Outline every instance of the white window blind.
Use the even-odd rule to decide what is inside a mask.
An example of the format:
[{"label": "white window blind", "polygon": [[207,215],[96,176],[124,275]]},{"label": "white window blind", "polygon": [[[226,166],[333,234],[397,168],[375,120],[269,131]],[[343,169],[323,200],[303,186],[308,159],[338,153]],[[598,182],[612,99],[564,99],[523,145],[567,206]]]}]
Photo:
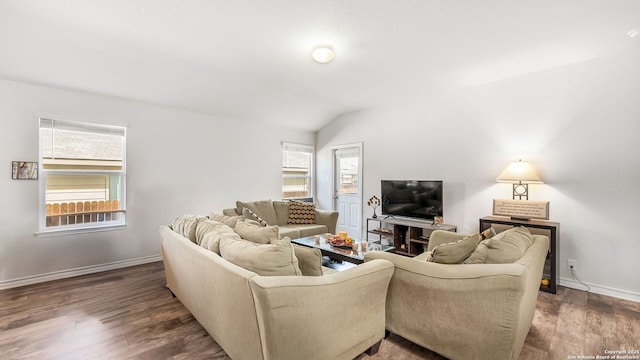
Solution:
[{"label": "white window blind", "polygon": [[283,152],[282,175],[282,197],[285,199],[313,198],[313,166],[314,150],[313,146],[300,144],[288,143],[282,143]]},{"label": "white window blind", "polygon": [[40,118],[39,127],[40,161],[40,209],[39,232],[44,233],[71,231],[104,230],[114,227],[121,227],[125,225],[126,128],[122,127],[47,118]]}]

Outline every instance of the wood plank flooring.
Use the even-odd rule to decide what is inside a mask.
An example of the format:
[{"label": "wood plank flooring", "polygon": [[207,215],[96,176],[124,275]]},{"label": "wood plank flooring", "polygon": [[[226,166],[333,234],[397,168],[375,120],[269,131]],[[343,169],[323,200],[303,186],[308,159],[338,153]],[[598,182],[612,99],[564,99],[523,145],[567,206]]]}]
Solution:
[{"label": "wood plank flooring", "polygon": [[[0,291],[0,359],[230,359],[227,355],[196,321],[177,299],[173,298],[165,286],[164,270],[161,262],[18,288]],[[640,303],[560,287],[558,295],[540,292],[534,322],[519,359],[567,359],[571,356],[588,356],[603,355],[606,350],[640,350]],[[360,355],[357,359],[388,360],[445,359],[438,355],[393,334],[382,343],[378,353],[374,356]]]}]

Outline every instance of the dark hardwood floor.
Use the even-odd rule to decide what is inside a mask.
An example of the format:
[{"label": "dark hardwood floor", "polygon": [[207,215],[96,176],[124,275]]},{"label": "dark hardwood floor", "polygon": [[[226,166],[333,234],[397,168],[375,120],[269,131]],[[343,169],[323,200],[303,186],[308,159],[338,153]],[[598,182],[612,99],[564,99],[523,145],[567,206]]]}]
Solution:
[{"label": "dark hardwood floor", "polygon": [[[166,288],[162,262],[0,291],[0,359],[230,359],[227,355],[194,319],[178,300],[172,297]],[[581,356],[605,355],[605,350],[640,350],[640,303],[560,287],[558,295],[540,292],[534,322],[519,359],[568,359],[570,355]],[[393,334],[382,343],[378,353],[374,356],[360,355],[358,359],[386,360],[409,359],[445,359],[442,357]]]}]

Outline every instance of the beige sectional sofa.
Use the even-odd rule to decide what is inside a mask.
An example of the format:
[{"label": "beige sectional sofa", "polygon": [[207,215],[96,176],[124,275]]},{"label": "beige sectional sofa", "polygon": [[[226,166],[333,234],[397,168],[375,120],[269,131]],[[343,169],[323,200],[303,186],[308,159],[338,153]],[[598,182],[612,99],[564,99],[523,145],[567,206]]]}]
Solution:
[{"label": "beige sectional sofa", "polygon": [[[161,247],[168,287],[231,358],[238,360],[272,359],[277,360],[296,359],[353,359],[365,351],[375,353],[385,332],[385,305],[386,293],[393,271],[393,264],[385,260],[375,260],[341,272],[322,273],[318,276],[300,276],[302,257],[294,256],[288,238],[272,239],[269,244],[255,244],[243,239],[229,226],[199,216],[186,221],[176,221],[170,226],[160,226]],[[288,275],[262,275],[236,264],[244,264],[252,269],[263,268],[274,254],[273,250],[280,251],[277,256],[286,258],[286,264],[273,269],[272,274],[291,273]],[[241,218],[219,217],[218,220],[240,227]],[[318,250],[317,256],[310,254],[319,267],[320,255]],[[269,231],[270,226],[256,231]]]},{"label": "beige sectional sofa", "polygon": [[[386,313],[386,326],[387,330],[453,360],[484,359],[488,360],[517,359],[530,329],[535,310],[542,272],[549,245],[549,239],[545,236],[525,234],[526,230],[517,228],[497,235],[478,244],[479,239],[467,241],[471,236],[439,230],[432,233],[430,237],[428,251],[414,258],[410,258],[386,252],[367,252],[364,260],[383,259],[393,262],[395,269],[387,294]],[[505,258],[504,249],[511,252],[512,259]],[[515,236],[525,240],[519,240],[509,243],[510,238]],[[444,263],[431,262],[435,257]],[[444,251],[447,247],[455,251]]]},{"label": "beige sectional sofa", "polygon": [[[338,211],[321,210],[314,207],[314,212],[311,220],[306,224],[291,224],[290,201],[284,201],[262,200],[250,202],[236,201],[236,207],[222,210],[224,215],[233,216],[238,216],[243,215],[248,218],[253,219],[251,215],[255,214],[268,225],[278,225],[281,236],[286,236],[293,239],[328,233],[335,234],[336,225],[338,218]],[[251,210],[254,213],[249,215],[245,209]]]}]

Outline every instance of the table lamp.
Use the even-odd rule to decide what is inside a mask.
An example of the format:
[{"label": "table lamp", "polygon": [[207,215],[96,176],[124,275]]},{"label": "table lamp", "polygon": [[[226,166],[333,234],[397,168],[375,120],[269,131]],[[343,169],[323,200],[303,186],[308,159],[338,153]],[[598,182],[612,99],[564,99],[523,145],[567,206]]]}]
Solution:
[{"label": "table lamp", "polygon": [[533,183],[543,183],[535,168],[526,161],[519,160],[510,163],[505,170],[500,173],[496,179],[498,182],[509,183],[513,183],[513,199],[523,200],[528,200],[528,184]]}]

